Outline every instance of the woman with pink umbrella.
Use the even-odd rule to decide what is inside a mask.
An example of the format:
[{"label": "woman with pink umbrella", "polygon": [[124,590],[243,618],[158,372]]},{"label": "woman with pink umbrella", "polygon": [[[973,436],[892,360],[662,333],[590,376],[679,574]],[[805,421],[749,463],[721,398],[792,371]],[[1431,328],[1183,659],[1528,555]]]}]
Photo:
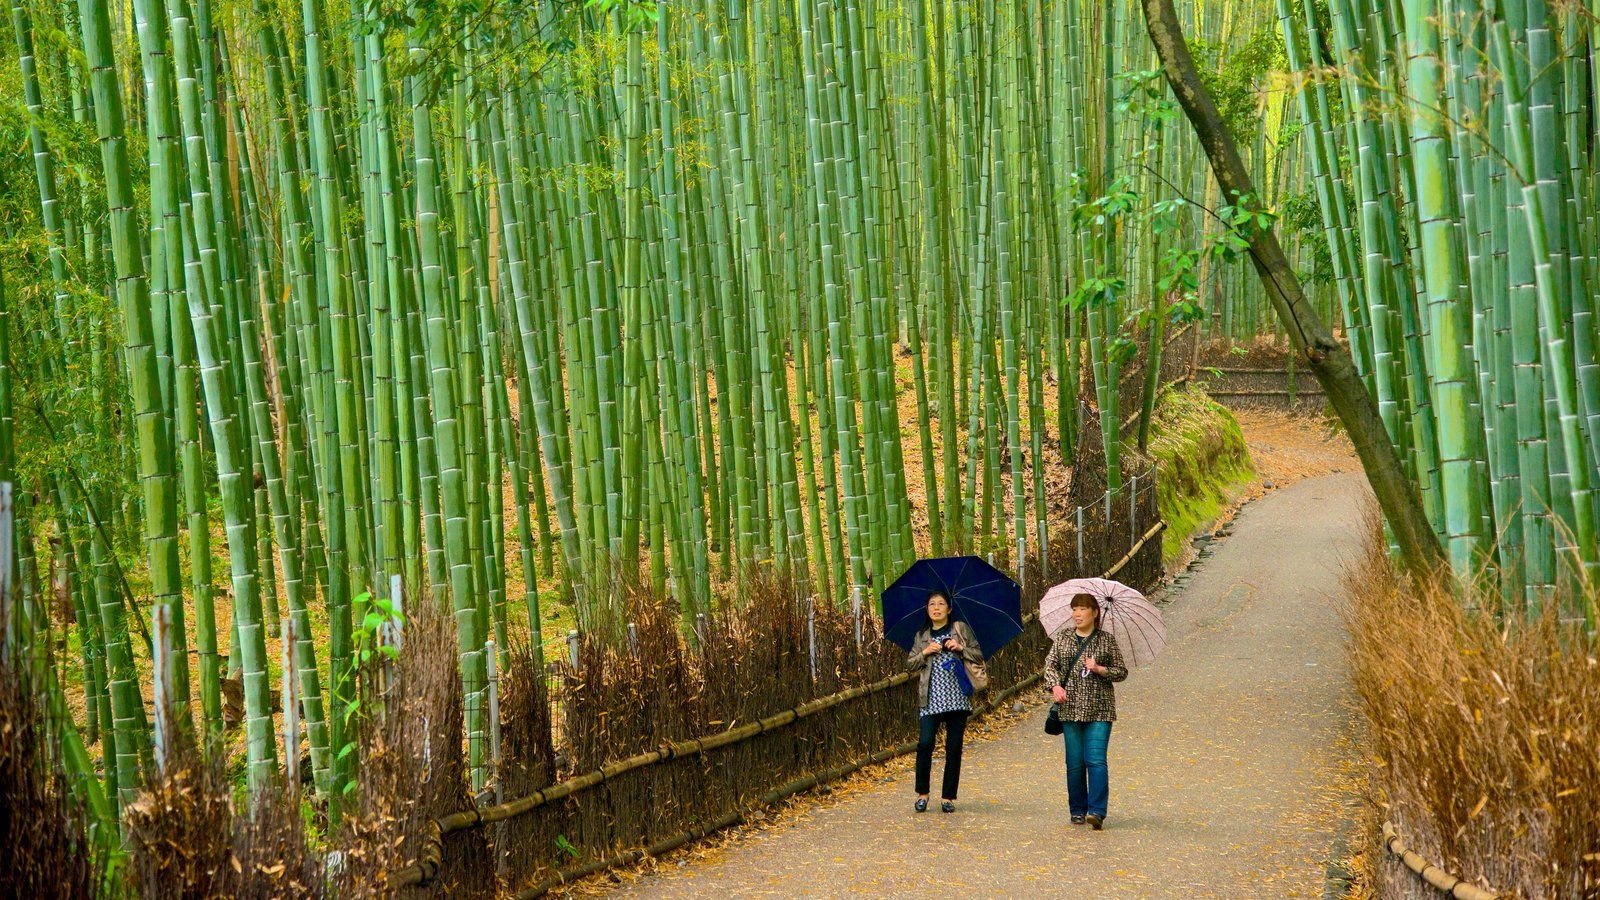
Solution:
[{"label": "woman with pink umbrella", "polygon": [[1072,580],[1051,588],[1040,602],[1040,622],[1053,640],[1043,668],[1043,683],[1051,691],[1053,704],[1046,732],[1063,734],[1071,821],[1101,830],[1106,817],[1109,791],[1107,751],[1112,725],[1116,718],[1114,684],[1126,679],[1129,665],[1140,665],[1153,659],[1165,646],[1165,630],[1159,610],[1137,591],[1113,580],[1095,578]]},{"label": "woman with pink umbrella", "polygon": [[1070,812],[1072,824],[1089,823],[1094,830],[1102,829],[1107,812],[1109,790],[1106,754],[1115,713],[1114,683],[1126,679],[1128,673],[1114,639],[1099,627],[1099,607],[1094,597],[1081,592],[1070,599],[1071,626],[1057,631],[1044,665],[1043,680],[1052,693],[1055,716],[1061,727],[1064,740]]}]

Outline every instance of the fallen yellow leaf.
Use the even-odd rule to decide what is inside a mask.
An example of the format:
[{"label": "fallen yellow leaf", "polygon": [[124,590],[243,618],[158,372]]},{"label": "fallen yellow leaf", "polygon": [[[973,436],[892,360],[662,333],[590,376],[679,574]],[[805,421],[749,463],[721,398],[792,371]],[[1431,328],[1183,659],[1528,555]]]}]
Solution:
[{"label": "fallen yellow leaf", "polygon": [[1479,800],[1469,814],[1469,818],[1475,818],[1487,804],[1488,798],[1485,793]]}]

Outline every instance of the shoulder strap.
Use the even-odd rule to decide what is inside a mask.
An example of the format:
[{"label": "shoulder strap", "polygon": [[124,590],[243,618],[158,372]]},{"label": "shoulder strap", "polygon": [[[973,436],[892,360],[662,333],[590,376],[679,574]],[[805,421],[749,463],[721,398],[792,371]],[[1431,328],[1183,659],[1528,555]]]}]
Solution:
[{"label": "shoulder strap", "polygon": [[1087,647],[1089,642],[1086,639],[1083,644],[1074,655],[1069,665],[1062,670],[1063,680],[1063,687],[1066,678],[1076,669],[1077,664]]}]

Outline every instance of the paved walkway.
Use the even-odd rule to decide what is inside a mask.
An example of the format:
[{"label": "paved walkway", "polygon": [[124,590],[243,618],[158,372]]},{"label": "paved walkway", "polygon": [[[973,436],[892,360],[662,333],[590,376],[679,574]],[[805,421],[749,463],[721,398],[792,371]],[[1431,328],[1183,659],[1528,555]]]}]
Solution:
[{"label": "paved walkway", "polygon": [[1166,608],[1171,645],[1162,657],[1118,687],[1119,718],[1110,745],[1111,800],[1106,830],[1098,834],[1067,822],[1061,742],[1042,733],[1043,707],[990,741],[968,745],[958,814],[913,814],[910,771],[809,814],[802,821],[753,835],[704,860],[661,870],[621,889],[642,897],[864,896],[1263,897],[1321,896],[1326,857],[1346,802],[1339,776],[1351,714],[1342,645],[1344,629],[1330,602],[1339,593],[1338,567],[1359,548],[1365,480],[1346,473],[1300,481],[1247,506]]}]

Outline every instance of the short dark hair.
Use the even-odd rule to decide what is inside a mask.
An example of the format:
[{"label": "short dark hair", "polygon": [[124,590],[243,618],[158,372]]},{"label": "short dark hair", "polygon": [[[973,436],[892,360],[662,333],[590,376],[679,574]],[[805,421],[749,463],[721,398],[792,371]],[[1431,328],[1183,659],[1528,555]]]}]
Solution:
[{"label": "short dark hair", "polygon": [[935,589],[929,592],[924,609],[924,628],[931,631],[933,627],[931,618],[926,611],[926,603],[931,601],[936,597],[942,597],[949,608],[947,623],[953,623],[957,618],[956,611],[952,599],[947,591],[943,589]]},{"label": "short dark hair", "polygon": [[1101,617],[1101,611],[1098,601],[1093,595],[1086,593],[1077,593],[1072,598],[1070,602],[1070,608],[1084,607],[1094,610],[1094,625],[1098,629]]}]

